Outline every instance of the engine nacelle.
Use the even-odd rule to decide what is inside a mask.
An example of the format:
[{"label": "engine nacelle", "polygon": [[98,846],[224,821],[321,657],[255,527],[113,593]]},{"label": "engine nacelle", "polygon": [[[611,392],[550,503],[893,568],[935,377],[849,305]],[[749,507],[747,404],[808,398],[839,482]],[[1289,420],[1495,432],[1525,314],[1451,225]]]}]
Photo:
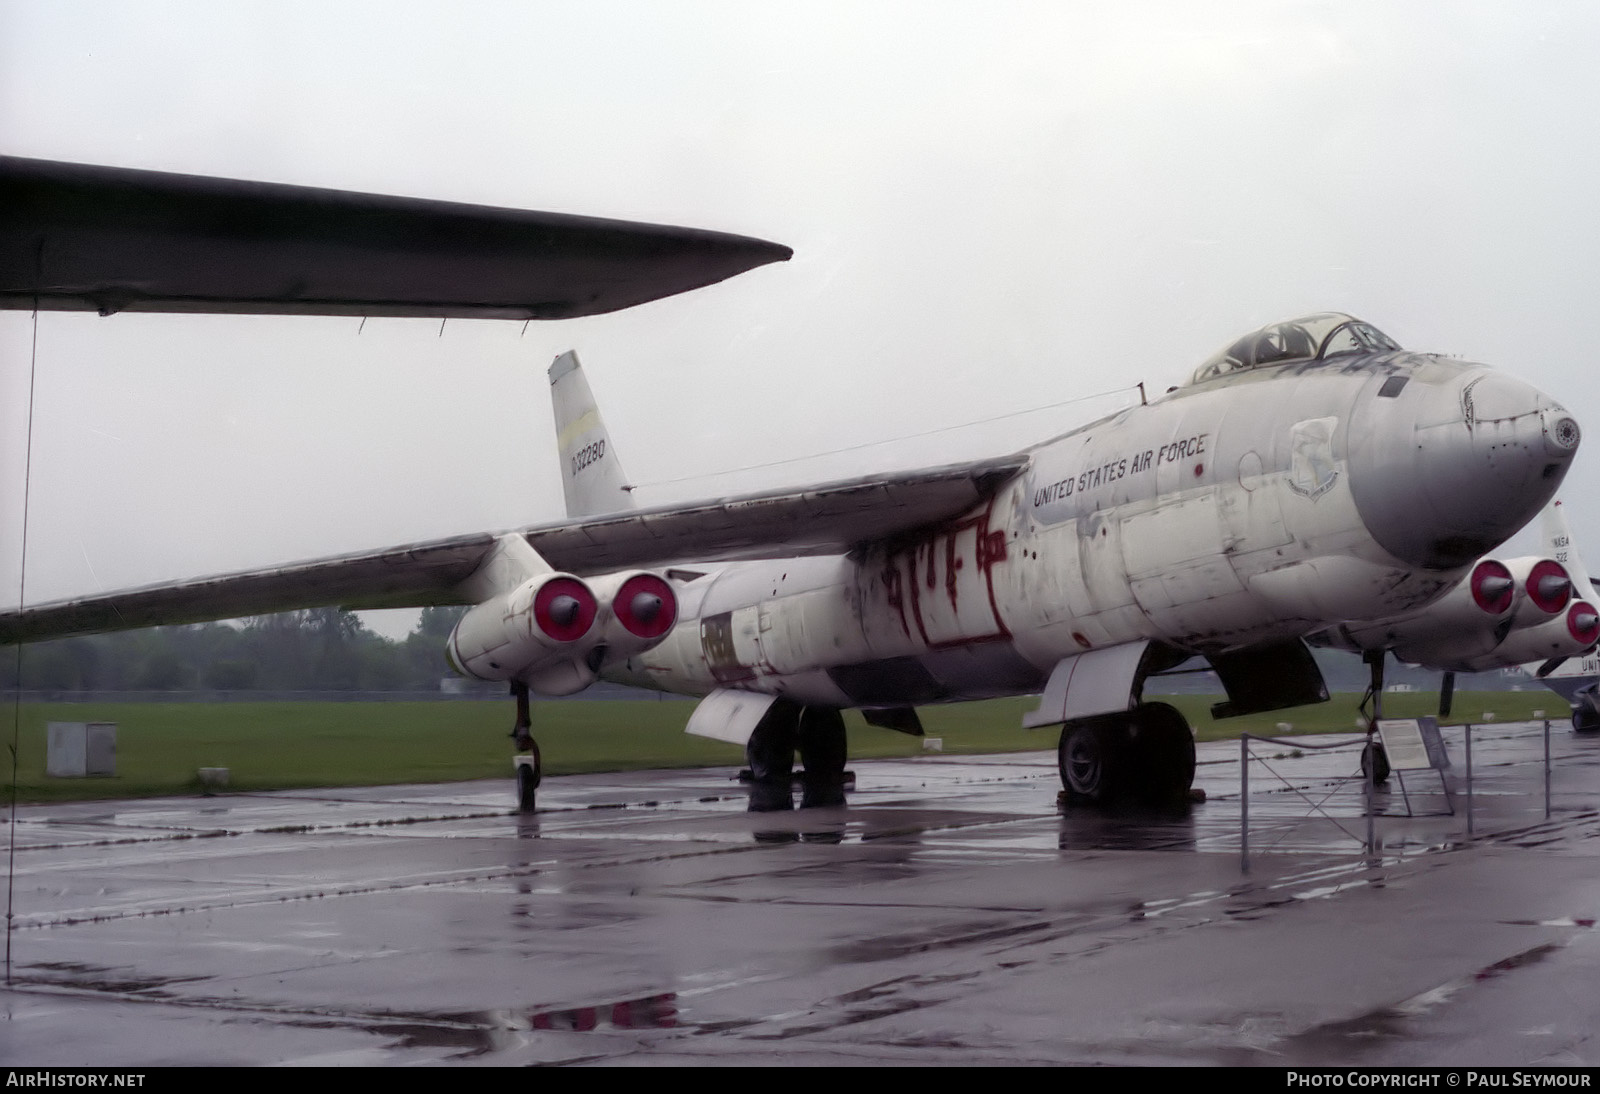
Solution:
[{"label": "engine nacelle", "polygon": [[676,622],[678,611],[677,596],[668,582],[657,574],[640,570],[622,572],[591,578],[591,584],[602,605],[599,642],[595,649],[604,651],[597,660],[600,665],[618,663],[654,647],[666,638]]},{"label": "engine nacelle", "polygon": [[1464,666],[1469,671],[1484,671],[1537,661],[1578,656],[1593,648],[1600,639],[1600,611],[1587,601],[1573,600],[1564,612],[1556,618],[1512,632],[1503,643],[1487,656],[1474,659]]},{"label": "engine nacelle", "polygon": [[1485,559],[1442,598],[1420,613],[1393,622],[1340,628],[1328,643],[1358,652],[1391,648],[1402,661],[1435,664],[1485,654],[1499,645],[1511,625],[1513,607],[1517,600],[1518,583],[1512,571],[1500,561]]},{"label": "engine nacelle", "polygon": [[[1570,643],[1566,620],[1572,601],[1572,580],[1564,567],[1552,559],[1534,556],[1508,560],[1480,559],[1468,576],[1437,602],[1415,615],[1382,623],[1341,627],[1316,637],[1317,642],[1354,651],[1392,650],[1401,661],[1458,671],[1481,671],[1483,667],[1518,664],[1544,655],[1513,656],[1514,651]],[[1538,633],[1513,645],[1511,641],[1528,632]]]},{"label": "engine nacelle", "polygon": [[[578,661],[599,639],[595,623],[600,611],[596,595],[583,580],[566,573],[546,573],[533,578],[507,593],[474,606],[458,623],[446,644],[447,656],[457,672],[480,680],[495,681],[521,678],[533,685],[532,677],[546,675],[562,661]],[[563,682],[555,689],[537,688],[554,694],[578,689],[594,679],[591,671],[584,682]],[[572,673],[555,672],[564,681]]]}]

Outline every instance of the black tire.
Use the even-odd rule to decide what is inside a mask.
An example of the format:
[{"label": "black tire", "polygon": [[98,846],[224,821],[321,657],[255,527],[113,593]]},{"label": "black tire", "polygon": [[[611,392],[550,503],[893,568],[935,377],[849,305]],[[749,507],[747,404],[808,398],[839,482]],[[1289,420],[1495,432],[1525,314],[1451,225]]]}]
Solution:
[{"label": "black tire", "polygon": [[525,751],[531,761],[527,763],[521,762],[520,756],[515,765],[515,773],[518,807],[519,812],[531,813],[536,810],[537,790],[542,781],[542,758],[537,744],[532,738],[528,738]]},{"label": "black tire", "polygon": [[746,746],[746,757],[752,780],[759,783],[782,784],[787,788],[792,778],[801,709],[790,700],[778,699],[769,709],[752,733]]},{"label": "black tire", "polygon": [[846,767],[848,751],[846,728],[840,711],[828,708],[806,707],[801,713],[798,726],[798,746],[800,758],[807,777],[842,781]]},{"label": "black tire", "polygon": [[1370,777],[1375,785],[1382,785],[1388,780],[1391,770],[1387,755],[1381,743],[1369,740],[1362,750],[1361,759],[1361,772],[1364,779]]},{"label": "black tire", "polygon": [[1592,733],[1600,730],[1600,715],[1583,708],[1573,710],[1572,723],[1574,731],[1580,733]]},{"label": "black tire", "polygon": [[1130,736],[1139,770],[1136,776],[1142,801],[1151,806],[1177,805],[1187,801],[1196,770],[1196,754],[1194,736],[1185,718],[1176,708],[1164,703],[1146,703],[1134,712]]},{"label": "black tire", "polygon": [[807,707],[802,710],[798,722],[798,751],[804,770],[803,792],[800,805],[801,809],[845,805],[844,779],[848,753],[846,730],[841,712],[835,709],[820,707]]},{"label": "black tire", "polygon": [[[761,781],[753,780],[745,786],[748,797],[748,811],[754,813],[765,813],[787,811],[794,809],[792,787],[788,781]],[[793,833],[787,833],[777,842],[791,842],[796,838]]]},{"label": "black tire", "polygon": [[1058,766],[1063,785],[1070,798],[1103,806],[1115,803],[1121,797],[1125,764],[1126,738],[1123,728],[1114,721],[1101,720],[1064,726],[1058,750]]}]

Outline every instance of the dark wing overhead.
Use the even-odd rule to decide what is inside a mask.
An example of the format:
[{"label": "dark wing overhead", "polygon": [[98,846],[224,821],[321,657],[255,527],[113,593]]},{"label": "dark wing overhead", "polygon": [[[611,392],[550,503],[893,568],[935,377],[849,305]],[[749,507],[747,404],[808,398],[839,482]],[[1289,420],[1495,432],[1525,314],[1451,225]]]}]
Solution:
[{"label": "dark wing overhead", "polygon": [[609,312],[720,281],[757,266],[790,258],[790,248],[752,238],[696,229],[303,187],[0,156],[0,307],[19,309],[247,313],[555,319]]},{"label": "dark wing overhead", "polygon": [[[588,574],[676,562],[842,553],[864,543],[902,534],[961,515],[1026,467],[1027,456],[1019,455],[945,467],[685,505],[641,509],[590,519],[535,526],[518,531],[556,569]],[[492,548],[495,536],[483,533],[434,542],[0,611],[0,645],[163,624],[188,623],[328,605],[371,608],[463,603],[456,587],[474,572]]]}]

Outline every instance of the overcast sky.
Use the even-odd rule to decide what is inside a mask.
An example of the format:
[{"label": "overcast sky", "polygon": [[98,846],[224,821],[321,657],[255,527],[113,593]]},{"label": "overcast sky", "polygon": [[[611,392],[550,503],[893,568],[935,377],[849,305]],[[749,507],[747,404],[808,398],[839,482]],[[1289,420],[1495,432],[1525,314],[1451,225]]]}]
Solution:
[{"label": "overcast sky", "polygon": [[[578,349],[627,469],[647,504],[1010,450],[1117,405],[1117,396],[819,460],[669,483],[1118,391],[1142,380],[1161,391],[1234,335],[1272,319],[1328,308],[1364,316],[1408,347],[1485,360],[1564,400],[1592,434],[1562,491],[1592,570],[1599,570],[1600,379],[1587,338],[1600,294],[1600,7],[1590,3],[758,3],[0,3],[0,149],[9,154],[656,221],[751,234],[793,246],[793,261],[616,315],[543,324],[449,321],[336,319],[50,314],[38,318],[26,600],[31,602],[560,517],[546,367],[561,350]],[[0,605],[17,603],[32,317],[5,311],[0,327]]]}]

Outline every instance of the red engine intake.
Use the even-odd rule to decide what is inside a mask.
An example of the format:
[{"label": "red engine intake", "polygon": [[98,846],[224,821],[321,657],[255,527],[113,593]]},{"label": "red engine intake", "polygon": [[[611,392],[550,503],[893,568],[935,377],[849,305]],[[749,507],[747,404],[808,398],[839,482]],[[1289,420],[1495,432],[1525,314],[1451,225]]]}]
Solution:
[{"label": "red engine intake", "polygon": [[588,579],[602,605],[598,646],[603,647],[597,667],[617,664],[657,646],[667,637],[677,622],[679,601],[668,580],[650,571],[634,570],[617,572]]},{"label": "red engine intake", "polygon": [[564,643],[576,641],[588,633],[598,613],[598,604],[592,592],[578,578],[559,575],[548,580],[538,589],[533,602],[533,616],[538,627],[553,640]]},{"label": "red engine intake", "polygon": [[1524,582],[1524,588],[1532,604],[1540,611],[1549,616],[1557,615],[1568,603],[1572,594],[1572,582],[1565,568],[1559,563],[1549,559],[1543,559],[1536,563],[1530,570]]},{"label": "red engine intake", "polygon": [[1477,564],[1471,575],[1470,587],[1473,600],[1482,611],[1495,616],[1503,614],[1511,608],[1515,595],[1515,582],[1508,567],[1495,560],[1485,559]]},{"label": "red engine intake", "polygon": [[1566,618],[1567,628],[1573,639],[1587,648],[1600,640],[1600,612],[1586,601],[1576,601],[1568,610]]},{"label": "red engine intake", "polygon": [[651,573],[637,573],[627,578],[619,588],[612,601],[612,610],[618,622],[626,631],[640,639],[658,639],[670,631],[676,620],[677,602],[674,592],[665,580]]}]

